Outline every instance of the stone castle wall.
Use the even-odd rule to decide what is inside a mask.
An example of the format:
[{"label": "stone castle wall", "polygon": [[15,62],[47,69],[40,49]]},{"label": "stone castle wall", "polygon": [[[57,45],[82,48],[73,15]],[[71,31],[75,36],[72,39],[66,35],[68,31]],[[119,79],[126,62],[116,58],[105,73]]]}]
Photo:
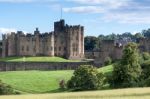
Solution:
[{"label": "stone castle wall", "polygon": [[85,52],[85,57],[87,58],[91,58],[95,59],[95,64],[102,64],[102,66],[107,59],[109,56],[112,60],[116,60],[121,59],[123,52],[123,48],[126,44],[124,42],[124,45],[119,45],[122,44],[114,41],[116,40],[105,40],[101,41],[100,45],[100,49],[96,51]]},{"label": "stone castle wall", "polygon": [[3,57],[10,56],[50,56],[57,56],[72,59],[79,59],[84,57],[84,30],[83,26],[78,25],[76,26],[70,26],[66,24],[64,20],[60,20],[60,21],[54,23],[54,32],[52,32],[41,34],[37,27],[33,34],[26,34],[26,36],[23,32],[19,31],[17,33],[13,33],[5,35],[3,35],[3,45],[2,49]]},{"label": "stone castle wall", "polygon": [[92,62],[59,62],[61,63],[55,62],[57,63],[53,62],[19,62],[21,63],[17,62],[0,62],[0,71],[14,71],[29,70],[73,70],[78,68],[79,66],[84,65],[92,65],[96,67],[100,67],[100,65],[96,65]]}]

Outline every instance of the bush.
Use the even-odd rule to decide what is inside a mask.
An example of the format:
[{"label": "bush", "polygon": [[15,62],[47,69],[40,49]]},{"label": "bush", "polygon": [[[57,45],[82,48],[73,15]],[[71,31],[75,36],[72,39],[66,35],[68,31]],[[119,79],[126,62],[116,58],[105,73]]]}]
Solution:
[{"label": "bush", "polygon": [[143,70],[142,73],[144,79],[146,79],[150,77],[150,60],[148,60],[144,62],[141,66]]},{"label": "bush", "polygon": [[61,80],[59,83],[60,90],[61,89],[65,89],[66,86],[65,81],[66,80]]},{"label": "bush", "polygon": [[11,86],[10,86],[6,84],[1,81],[0,82],[0,95],[5,95],[14,94],[14,92]]},{"label": "bush", "polygon": [[112,59],[109,57],[107,57],[104,63],[106,65],[110,65],[112,63]]},{"label": "bush", "polygon": [[145,87],[149,86],[150,88],[150,60],[148,60],[144,61],[141,65],[142,69],[142,74],[140,78],[141,78],[141,84],[144,88]]},{"label": "bush", "polygon": [[98,72],[97,69],[92,66],[83,66],[79,67],[76,71],[75,69],[74,74],[71,78],[67,83],[67,87],[70,89],[77,90],[81,90],[79,91],[84,90],[93,90],[102,88],[102,87],[104,83],[105,78],[103,74]]},{"label": "bush", "polygon": [[150,58],[150,54],[147,52],[143,52],[143,54],[142,55],[144,60],[149,60]]}]

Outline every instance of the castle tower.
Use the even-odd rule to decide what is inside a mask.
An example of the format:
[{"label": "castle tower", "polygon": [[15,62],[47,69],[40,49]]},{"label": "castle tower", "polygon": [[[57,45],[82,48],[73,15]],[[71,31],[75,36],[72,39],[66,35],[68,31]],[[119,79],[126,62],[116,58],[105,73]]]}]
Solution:
[{"label": "castle tower", "polygon": [[8,56],[16,56],[16,37],[15,33],[11,33],[10,35],[9,33],[7,40],[8,38]]},{"label": "castle tower", "polygon": [[54,23],[54,32],[47,32],[43,34],[40,34],[40,32],[37,27],[36,30],[35,29],[34,34],[25,34],[21,31],[18,31],[17,34],[13,33],[1,36],[3,37],[2,46],[2,55],[3,57],[10,56],[35,56],[40,55],[53,56],[57,56],[66,58],[75,59],[83,58],[84,56],[84,29],[83,27],[79,25],[75,26],[68,26],[62,18],[61,20]]},{"label": "castle tower", "polygon": [[51,35],[51,40],[50,38],[51,42],[50,40],[51,44],[50,43],[51,47],[50,45],[51,49],[50,47],[51,50],[51,55],[49,56],[54,56],[54,32],[52,32]]},{"label": "castle tower", "polygon": [[40,51],[39,48],[40,50],[40,39],[39,34],[40,36],[40,32],[37,27],[35,31],[34,30],[35,40],[35,51],[36,55],[39,55]]},{"label": "castle tower", "polygon": [[67,53],[66,46],[67,48],[66,43],[67,41],[65,27],[66,29],[65,25],[65,21],[61,19],[60,21],[54,23],[54,39],[55,37],[54,44],[55,56],[66,57],[66,51]]},{"label": "castle tower", "polygon": [[6,52],[7,54],[7,47],[6,43],[7,45],[6,35],[4,34],[2,34],[2,57],[6,57],[7,56]]},{"label": "castle tower", "polygon": [[66,28],[68,36],[67,38],[68,38],[67,46],[67,50],[68,54],[67,52],[67,57],[71,59],[80,59],[84,58],[84,34],[83,36],[84,28],[82,26],[78,25],[79,26],[66,26]]}]

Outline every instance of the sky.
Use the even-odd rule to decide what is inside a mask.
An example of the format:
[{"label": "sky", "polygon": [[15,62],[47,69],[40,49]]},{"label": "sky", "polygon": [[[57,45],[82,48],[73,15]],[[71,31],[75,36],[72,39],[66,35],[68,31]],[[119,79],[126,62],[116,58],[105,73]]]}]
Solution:
[{"label": "sky", "polygon": [[[41,32],[48,32],[53,31],[53,25],[55,21],[59,21],[61,18],[64,19],[67,24],[72,25],[81,25],[85,27],[85,36],[97,36],[101,34],[107,35],[108,34],[114,33],[118,34],[126,32],[130,32],[134,34],[135,33],[140,32],[144,29],[146,29],[150,28],[150,0],[0,0],[0,35],[6,33],[20,31],[20,30],[25,32],[26,33],[33,33],[33,32],[37,26]],[[62,13],[62,18],[61,15],[61,11]]]}]

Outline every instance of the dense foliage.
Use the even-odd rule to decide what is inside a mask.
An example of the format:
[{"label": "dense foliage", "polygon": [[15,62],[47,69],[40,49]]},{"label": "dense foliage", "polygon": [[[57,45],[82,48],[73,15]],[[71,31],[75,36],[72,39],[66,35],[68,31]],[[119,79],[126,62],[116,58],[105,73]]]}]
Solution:
[{"label": "dense foliage", "polygon": [[86,36],[84,40],[85,40],[84,43],[85,41],[84,47],[85,45],[85,50],[86,50],[90,51],[95,49],[96,47],[97,49],[98,43],[98,38],[97,38],[93,36]]},{"label": "dense foliage", "polygon": [[13,88],[10,86],[6,84],[1,81],[0,82],[0,95],[5,95],[14,94]]},{"label": "dense foliage", "polygon": [[101,88],[103,86],[105,78],[103,74],[98,72],[97,69],[92,66],[83,66],[79,67],[76,71],[75,69],[74,74],[69,81],[68,80],[67,86],[69,89],[78,90],[92,90]]},{"label": "dense foliage", "polygon": [[143,54],[142,52],[142,56],[144,60],[149,60],[150,58],[150,54],[148,52],[144,52]]},{"label": "dense foliage", "polygon": [[148,60],[147,60],[141,64],[142,69],[143,69],[141,78],[142,78],[143,87],[144,86],[150,86],[150,59]]},{"label": "dense foliage", "polygon": [[130,39],[132,41],[136,41],[138,39],[146,37],[146,38],[150,38],[150,29],[146,29],[148,30],[143,30],[139,33],[133,34],[129,32],[122,33],[118,34],[113,33],[108,35],[102,35],[102,34],[97,37],[93,36],[86,36],[85,39],[84,43],[85,45],[85,50],[88,51],[86,50],[90,51],[88,50],[98,49],[100,46],[100,41],[103,40],[108,40],[123,39]]},{"label": "dense foliage", "polygon": [[104,63],[106,65],[108,65],[112,64],[112,59],[110,57],[106,57],[106,59]]},{"label": "dense foliage", "polygon": [[137,48],[137,44],[133,43],[128,43],[130,44],[126,45],[124,50],[123,51],[123,56],[121,62],[118,63],[114,65],[114,70],[112,76],[112,78],[110,84],[113,87],[133,87],[138,86],[139,80],[140,75],[141,77],[141,71],[142,73],[141,67],[139,63],[139,58]]},{"label": "dense foliage", "polygon": [[146,30],[143,30],[142,33],[144,36],[150,38],[150,29]]}]

